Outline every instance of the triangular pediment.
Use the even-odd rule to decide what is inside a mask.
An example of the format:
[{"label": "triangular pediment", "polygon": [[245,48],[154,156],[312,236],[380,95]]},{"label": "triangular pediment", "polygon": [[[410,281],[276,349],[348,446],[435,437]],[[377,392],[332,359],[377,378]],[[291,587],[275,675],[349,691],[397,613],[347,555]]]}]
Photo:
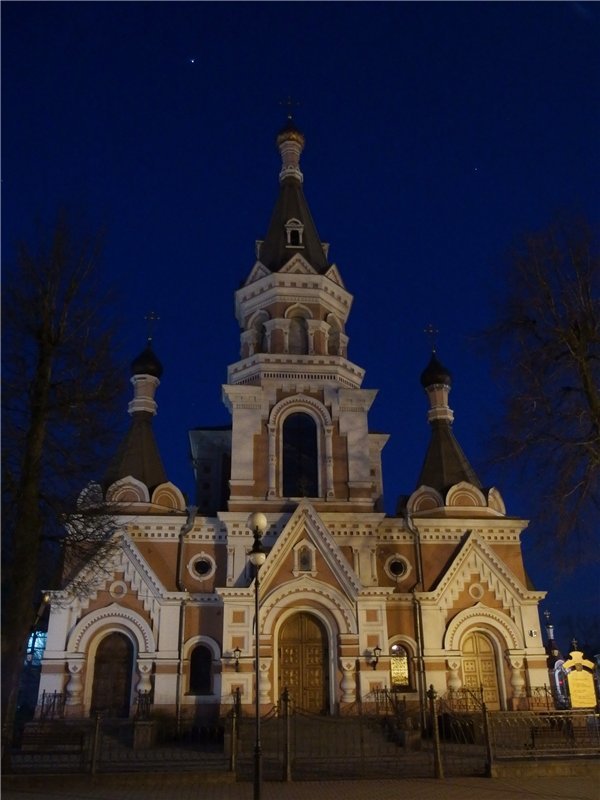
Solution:
[{"label": "triangular pediment", "polygon": [[[82,608],[88,607],[90,601],[95,599],[100,591],[108,590],[118,574],[129,589],[139,600],[147,611],[153,616],[157,613],[157,603],[179,597],[180,593],[169,592],[156,573],[143,557],[135,544],[126,533],[119,533],[117,546],[111,556],[101,565],[86,565],[58,595],[63,603],[68,603],[70,598],[78,595]],[[82,591],[84,586],[87,590],[84,597]]]},{"label": "triangular pediment", "polygon": [[290,258],[278,271],[281,274],[319,274],[304,257],[299,253],[295,253]]},{"label": "triangular pediment", "polygon": [[327,583],[343,593],[348,598],[355,599],[361,589],[361,582],[311,503],[303,500],[294,512],[271,550],[261,571],[261,593],[267,594],[279,586],[292,581],[300,582],[308,579],[312,582]]},{"label": "triangular pediment", "polygon": [[428,605],[436,604],[445,609],[451,608],[461,593],[472,584],[479,582],[485,584],[505,610],[511,608],[515,602],[519,604],[529,601],[538,601],[545,596],[544,592],[530,591],[523,583],[482,539],[473,532],[469,532],[456,555],[439,581],[437,586],[433,591],[420,593],[421,602]]},{"label": "triangular pediment", "polygon": [[339,271],[336,264],[332,264],[325,274],[325,278],[326,277],[341,287],[345,289],[345,286],[342,279]]},{"label": "triangular pediment", "polygon": [[253,283],[270,274],[271,274],[267,267],[259,261],[257,261],[251,271],[248,277],[244,283],[245,286],[249,285]]}]

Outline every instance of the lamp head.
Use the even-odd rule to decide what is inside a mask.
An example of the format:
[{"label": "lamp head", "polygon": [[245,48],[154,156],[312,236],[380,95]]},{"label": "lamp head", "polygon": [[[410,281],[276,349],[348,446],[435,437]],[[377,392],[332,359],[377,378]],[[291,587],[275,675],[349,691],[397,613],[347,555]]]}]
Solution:
[{"label": "lamp head", "polygon": [[263,565],[266,559],[266,553],[263,548],[259,538],[257,537],[251,550],[248,556],[250,562],[257,568]]},{"label": "lamp head", "polygon": [[264,534],[268,527],[268,521],[265,514],[261,512],[254,512],[248,516],[247,525],[249,529],[260,536]]}]

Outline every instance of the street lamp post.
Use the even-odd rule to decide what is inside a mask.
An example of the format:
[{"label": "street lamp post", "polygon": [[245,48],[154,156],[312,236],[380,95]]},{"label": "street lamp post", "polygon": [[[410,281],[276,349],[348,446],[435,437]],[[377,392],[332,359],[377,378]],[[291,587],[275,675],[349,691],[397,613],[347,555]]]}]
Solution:
[{"label": "street lamp post", "polygon": [[266,558],[266,553],[261,542],[261,538],[269,525],[266,516],[260,512],[254,512],[248,519],[247,525],[252,530],[254,539],[253,545],[248,557],[250,562],[254,567],[255,589],[255,709],[255,739],[254,762],[254,800],[260,800],[262,777],[262,757],[260,733],[260,658],[259,649],[260,645],[259,624],[259,571]]}]

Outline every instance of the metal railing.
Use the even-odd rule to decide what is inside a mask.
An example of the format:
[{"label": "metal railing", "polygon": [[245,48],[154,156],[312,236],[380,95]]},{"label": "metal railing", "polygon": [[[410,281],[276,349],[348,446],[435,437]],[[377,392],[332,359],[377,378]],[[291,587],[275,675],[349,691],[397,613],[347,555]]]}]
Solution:
[{"label": "metal railing", "polygon": [[64,716],[65,698],[65,694],[54,691],[50,693],[43,691],[39,705],[39,713],[38,715],[41,720],[62,719]]}]

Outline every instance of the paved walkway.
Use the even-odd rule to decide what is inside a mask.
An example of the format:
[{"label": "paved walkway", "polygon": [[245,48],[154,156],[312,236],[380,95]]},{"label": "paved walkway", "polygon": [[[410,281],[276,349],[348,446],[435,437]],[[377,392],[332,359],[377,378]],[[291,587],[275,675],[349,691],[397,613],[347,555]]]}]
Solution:
[{"label": "paved walkway", "polygon": [[[600,800],[600,768],[596,777],[554,777],[499,779],[472,778],[375,780],[355,781],[322,781],[295,783],[264,782],[260,800],[375,800]],[[253,800],[253,784],[226,782],[222,778],[213,780],[188,774],[175,775],[171,774],[97,776],[93,779],[80,776],[8,777],[3,779],[2,800],[49,800],[54,797],[63,800]]]}]

